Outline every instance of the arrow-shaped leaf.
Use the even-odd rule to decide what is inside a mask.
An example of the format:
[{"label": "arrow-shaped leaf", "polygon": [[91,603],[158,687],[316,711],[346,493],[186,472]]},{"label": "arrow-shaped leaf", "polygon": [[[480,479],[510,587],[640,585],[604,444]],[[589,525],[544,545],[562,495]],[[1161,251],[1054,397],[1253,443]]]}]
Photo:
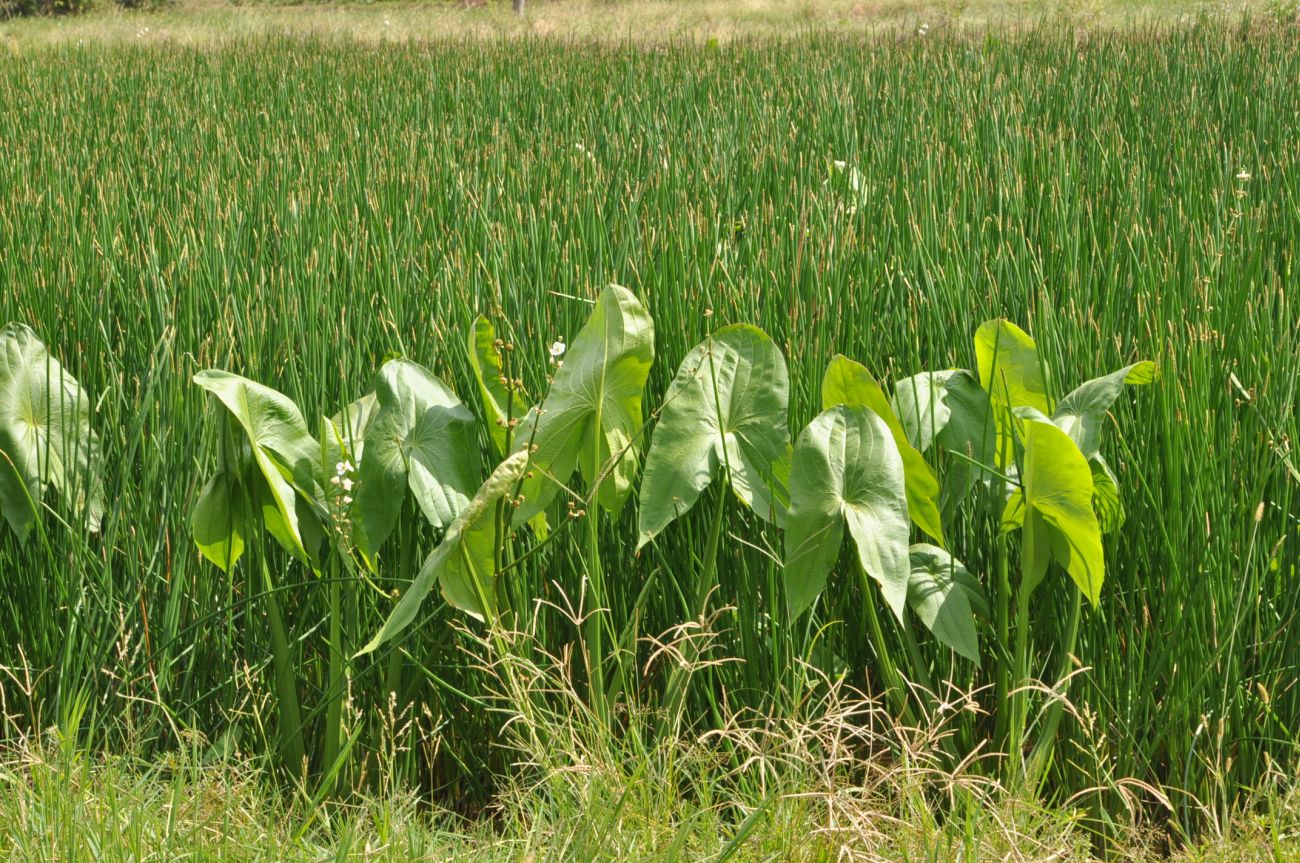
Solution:
[{"label": "arrow-shaped leaf", "polygon": [[360,467],[356,509],[360,516],[368,555],[378,550],[393,530],[409,487],[426,519],[437,528],[449,525],[466,505],[481,476],[473,416],[450,388],[420,364],[396,358],[384,364],[375,378],[377,409],[366,430],[366,445]]},{"label": "arrow-shaped leaf", "polygon": [[0,512],[20,541],[26,538],[37,517],[37,509],[49,484],[93,530],[98,530],[104,509],[101,484],[98,477],[99,439],[90,426],[90,402],[76,380],[62,368],[31,329],[19,323],[10,323],[0,331]]},{"label": "arrow-shaped leaf", "polygon": [[786,457],[790,445],[787,422],[788,378],[784,359],[777,345],[763,331],[748,325],[735,325],[722,328],[689,352],[668,389],[647,457],[640,495],[638,548],[651,540],[676,518],[690,509],[724,464],[734,493],[762,517],[779,523],[785,519],[778,465]]},{"label": "arrow-shaped leaf", "polygon": [[1041,578],[1048,557],[1064,567],[1093,606],[1098,603],[1104,576],[1104,560],[1100,527],[1093,506],[1094,483],[1088,462],[1070,437],[1049,421],[1030,420],[1025,422],[1023,488],[1026,552],[1031,560],[1029,583],[1021,587],[1031,592]]},{"label": "arrow-shaped leaf", "polygon": [[978,580],[958,561],[943,549],[927,544],[915,544],[909,549],[911,570],[908,588],[908,604],[937,639],[971,661],[979,662],[978,633],[975,618],[976,612],[988,617],[988,604]]},{"label": "arrow-shaped leaf", "polygon": [[[313,538],[323,535],[314,513],[306,502],[300,505],[294,486],[295,479],[311,494],[320,491],[310,487],[318,476],[320,447],[311,435],[297,406],[286,396],[273,389],[235,374],[218,370],[206,370],[194,375],[195,383],[212,394],[224,405],[233,421],[243,432],[265,488],[260,503],[265,527],[292,553],[305,561],[318,561],[320,548]],[[304,526],[301,522],[305,519],[312,523]]]},{"label": "arrow-shaped leaf", "polygon": [[785,539],[785,579],[791,614],[797,616],[810,607],[824,587],[828,575],[839,554],[846,526],[854,541],[859,562],[866,573],[880,584],[887,605],[901,621],[911,572],[908,551],[908,517],[903,463],[886,422],[865,407],[840,405],[823,412],[803,431],[795,445],[791,473],[791,507]]},{"label": "arrow-shaped leaf", "polygon": [[613,284],[600,293],[591,316],[572,343],[542,405],[530,411],[515,435],[515,448],[531,450],[530,475],[523,487],[525,501],[515,512],[515,524],[522,524],[543,510],[578,468],[589,485],[599,484],[594,499],[610,512],[618,512],[628,497],[638,465],[636,442],[642,426],[642,396],[653,358],[653,322],[640,300],[628,289]]},{"label": "arrow-shaped leaf", "polygon": [[884,420],[890,431],[904,464],[908,509],[911,520],[923,531],[941,543],[944,542],[938,500],[940,488],[938,478],[921,453],[909,443],[908,437],[883,390],[864,366],[841,355],[835,355],[830,362],[822,382],[823,410],[838,404],[857,404],[867,407]]}]

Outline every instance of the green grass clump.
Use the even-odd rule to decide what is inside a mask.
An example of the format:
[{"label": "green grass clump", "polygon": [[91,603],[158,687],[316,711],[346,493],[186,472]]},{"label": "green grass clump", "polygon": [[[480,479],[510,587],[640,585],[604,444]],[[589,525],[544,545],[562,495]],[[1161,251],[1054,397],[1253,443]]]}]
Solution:
[{"label": "green grass clump", "polygon": [[[309,728],[334,687],[327,619],[338,619],[346,645],[368,642],[436,539],[416,518],[400,521],[374,578],[351,582],[336,606],[329,586],[271,551],[267,572],[222,574],[193,551],[187,521],[219,443],[194,372],[217,366],[286,392],[314,419],[362,394],[385,356],[399,352],[431,368],[479,412],[464,336],[482,311],[512,345],[527,390],[543,392],[551,342],[575,335],[600,287],[615,281],[639,293],[655,321],[656,353],[646,403],[657,406],[681,357],[720,324],[754,322],[773,336],[789,362],[792,430],[819,412],[819,378],[832,353],[846,353],[885,382],[926,369],[971,366],[970,335],[981,321],[1003,315],[1026,326],[1055,380],[1076,381],[1143,357],[1158,363],[1161,382],[1117,406],[1105,453],[1128,491],[1128,521],[1106,544],[1108,578],[1097,612],[1085,614],[1074,651],[1080,664],[1051,790],[1102,824],[1144,807],[1188,831],[1227,820],[1261,778],[1295,763],[1300,723],[1300,644],[1291,634],[1300,606],[1300,478],[1295,400],[1300,371],[1296,120],[1300,51],[1291,35],[1211,26],[1077,39],[1075,33],[860,41],[809,37],[774,51],[764,44],[608,48],[537,41],[365,47],[316,42],[236,43],[212,50],[71,47],[10,56],[0,69],[0,320],[30,324],[92,397],[105,467],[102,533],[49,529],[41,543],[0,542],[0,708],[29,734],[59,722],[149,757],[199,730],[217,755],[266,752],[274,719],[265,590],[273,580]],[[865,689],[878,680],[859,587],[835,578],[799,655],[767,631],[760,610],[773,600],[780,535],[710,498],[635,557],[635,513],[605,520],[591,542],[555,543],[516,569],[510,588],[537,600],[536,643],[564,659],[579,635],[571,613],[592,548],[603,562],[611,617],[626,624],[647,689],[667,665],[645,641],[694,618],[691,573],[716,511],[726,511],[707,687],[696,687],[689,716],[702,728],[743,707],[781,717],[801,701],[802,664]],[[456,614],[432,603],[417,627],[351,670],[342,714],[351,755],[346,782],[361,794],[391,782],[426,789],[451,810],[472,811],[514,781],[500,716],[484,698],[494,672]],[[953,527],[952,546],[974,574],[989,577],[991,525],[973,519]],[[946,652],[931,657],[962,693],[989,684]],[[1059,582],[1035,594],[1039,619],[1064,619],[1071,597]],[[319,762],[300,780],[309,799],[326,787]]]}]

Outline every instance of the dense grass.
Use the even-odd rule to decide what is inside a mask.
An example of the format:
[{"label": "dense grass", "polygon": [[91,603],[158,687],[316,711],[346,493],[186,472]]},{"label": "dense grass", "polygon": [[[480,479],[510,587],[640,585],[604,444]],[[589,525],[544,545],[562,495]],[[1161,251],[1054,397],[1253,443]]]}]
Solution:
[{"label": "dense grass", "polygon": [[[23,547],[0,537],[4,710],[30,731],[56,722],[144,752],[171,749],[184,728],[201,730],[220,752],[265,748],[268,641],[254,576],[223,576],[194,553],[185,519],[210,465],[216,426],[190,376],[206,366],[228,368],[281,389],[316,417],[361,394],[384,355],[400,351],[432,368],[477,406],[463,344],[468,322],[482,310],[513,340],[532,391],[543,388],[548,343],[576,332],[597,289],[613,280],[640,292],[656,320],[657,348],[647,404],[655,405],[685,351],[718,324],[747,320],[768,329],[788,354],[795,430],[816,414],[825,360],[844,351],[886,381],[929,368],[973,365],[970,335],[981,320],[1004,314],[1033,332],[1053,374],[1067,386],[1141,357],[1160,363],[1161,383],[1121,403],[1106,452],[1129,491],[1129,523],[1107,544],[1108,580],[1099,610],[1086,615],[1077,653],[1083,667],[1052,788],[1080,798],[1099,819],[1123,812],[1124,777],[1170,789],[1174,823],[1187,829],[1222,820],[1254,785],[1294,765],[1300,725],[1300,645],[1292,630],[1299,607],[1300,505],[1295,398],[1300,371],[1300,307],[1294,297],[1300,178],[1293,136],[1300,110],[1300,53],[1292,35],[1213,27],[1178,32],[859,41],[812,38],[773,52],[762,44],[608,48],[537,42],[371,48],[311,42],[240,43],[217,50],[55,49],[9,57],[0,69],[0,319],[30,323],[98,400],[96,425],[105,442],[111,509],[101,537],[58,528]],[[371,788],[380,776],[433,789],[447,805],[475,808],[509,765],[476,650],[441,608],[391,654],[356,666],[346,714],[356,741],[349,782]],[[705,726],[740,706],[780,712],[802,699],[798,655],[862,688],[875,681],[857,589],[836,579],[818,614],[824,637],[766,638],[762,622],[778,597],[777,534],[733,512],[723,558],[716,657],[746,657],[711,669],[690,711]],[[632,512],[603,534],[613,617],[638,636],[659,634],[691,617],[684,581],[708,524],[697,512],[636,558]],[[273,554],[307,708],[321,703],[327,674],[326,585]],[[580,543],[555,542],[518,572],[517,592],[558,602],[580,593]],[[414,520],[405,521],[380,570],[381,588],[400,588],[433,542]],[[344,639],[353,649],[370,637],[392,604],[378,589],[349,585]],[[990,524],[959,524],[955,548],[975,573],[988,570]],[[536,623],[541,644],[562,655],[577,633],[564,614],[543,607]],[[990,683],[945,652],[931,651],[937,669],[965,691]],[[848,209],[843,186],[825,184],[833,159],[858,167],[865,182]],[[1058,582],[1035,609],[1044,621],[1065,616],[1067,590]],[[971,717],[961,739],[971,746],[987,728]],[[639,685],[653,691],[664,670],[656,665]]]}]

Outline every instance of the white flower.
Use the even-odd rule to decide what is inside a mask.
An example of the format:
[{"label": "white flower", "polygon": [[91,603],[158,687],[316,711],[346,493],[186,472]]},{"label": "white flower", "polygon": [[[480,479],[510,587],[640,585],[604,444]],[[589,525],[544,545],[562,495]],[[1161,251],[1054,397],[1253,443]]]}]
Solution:
[{"label": "white flower", "polygon": [[350,496],[344,496],[342,499],[342,503],[345,505],[349,505],[353,502],[353,498]]},{"label": "white flower", "polygon": [[567,348],[565,343],[561,340],[560,341],[556,341],[550,346],[549,351],[550,355],[553,360],[563,356]]},{"label": "white flower", "polygon": [[336,476],[330,478],[330,482],[335,485],[339,485],[341,481],[340,476],[336,475]]},{"label": "white flower", "polygon": [[1252,177],[1251,173],[1243,169],[1236,175],[1236,179],[1240,181],[1249,181]]},{"label": "white flower", "polygon": [[342,487],[345,492],[350,492],[353,488],[354,484],[353,480],[344,478],[342,481]]}]

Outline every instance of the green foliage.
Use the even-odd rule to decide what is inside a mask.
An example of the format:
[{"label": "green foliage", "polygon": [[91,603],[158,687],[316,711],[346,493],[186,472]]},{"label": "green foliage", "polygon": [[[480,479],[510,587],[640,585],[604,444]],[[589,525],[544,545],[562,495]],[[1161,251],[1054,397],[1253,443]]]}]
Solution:
[{"label": "green foliage", "polygon": [[[869,44],[809,37],[778,52],[726,41],[713,53],[682,42],[656,52],[546,43],[373,49],[308,42],[22,53],[0,66],[0,318],[31,324],[89,394],[102,454],[100,535],[54,527],[76,509],[52,490],[29,542],[0,533],[0,644],[5,714],[42,729],[84,697],[94,705],[96,742],[140,741],[149,756],[174,750],[179,732],[202,731],[217,746],[270,754],[278,743],[275,690],[286,680],[302,703],[307,768],[293,771],[314,798],[335,759],[326,756],[328,728],[353,741],[338,780],[355,788],[382,762],[439,804],[472,808],[492,795],[515,754],[501,745],[503,719],[480,694],[511,657],[487,669],[478,639],[487,626],[429,597],[413,625],[354,663],[450,527],[433,528],[410,493],[379,555],[356,558],[359,519],[330,482],[339,463],[366,459],[365,399],[385,356],[420,361],[488,428],[477,427],[483,476],[509,450],[494,440],[478,379],[465,347],[481,310],[504,338],[496,354],[520,419],[527,407],[549,409],[548,377],[568,368],[600,285],[628,284],[654,321],[654,355],[630,436],[647,449],[679,363],[709,332],[749,321],[769,334],[788,364],[788,433],[795,434],[821,410],[826,362],[837,352],[864,361],[938,480],[944,545],[986,589],[990,620],[975,615],[980,662],[969,662],[928,631],[913,602],[902,622],[883,613],[880,640],[870,633],[877,585],[862,581],[855,553],[834,560],[818,599],[798,620],[785,597],[782,528],[733,503],[718,481],[639,553],[636,482],[617,516],[591,501],[591,478],[568,477],[546,541],[532,528],[496,527],[496,602],[505,626],[524,628],[573,669],[575,691],[586,694],[587,621],[598,621],[607,650],[609,740],[633,705],[665,711],[663,695],[689,640],[700,652],[671,721],[685,738],[719,722],[720,703],[767,716],[818,695],[823,679],[880,693],[884,654],[906,678],[973,692],[973,709],[948,713],[955,751],[1034,751],[1047,741],[1038,788],[1104,821],[1125,813],[1127,779],[1186,790],[1170,817],[1191,833],[1296,752],[1300,650],[1287,628],[1298,613],[1296,154],[1290,141],[1300,96],[1294,39],[1211,24],[1142,35],[1094,32],[889,40]],[[1025,562],[1024,531],[998,532],[1006,501],[1025,483],[1025,428],[1052,419],[1077,382],[1147,357],[1159,364],[1162,384],[1123,388],[1096,424],[1103,463],[1088,459],[1106,573],[1096,611],[1053,559],[1024,613],[1017,607]],[[320,569],[300,562],[259,529],[265,504],[279,518],[246,433],[189,381],[204,368],[230,369],[293,398],[315,442],[310,483],[272,452],[299,504],[326,524]],[[970,341],[995,316],[1033,333],[1048,410],[1004,405],[995,417]],[[998,694],[1073,672],[1061,720],[1036,685],[1026,692],[1024,747],[1005,728]],[[229,473],[198,537],[227,563],[239,541],[240,559],[228,576],[187,543],[191,516],[210,476]],[[822,185],[833,159],[856,167],[853,201]],[[281,605],[287,678],[274,669],[272,598]],[[548,363],[547,344],[569,336],[563,369]],[[338,724],[329,719],[332,692],[348,698]],[[907,545],[935,540],[907,524]]]},{"label": "green foliage", "polygon": [[522,523],[540,513],[568,482],[577,467],[586,481],[597,489],[596,503],[617,514],[631,492],[637,468],[642,419],[642,395],[654,355],[654,325],[648,313],[631,290],[612,284],[599,294],[593,313],[572,343],[544,401],[529,413],[517,432],[516,447],[530,451],[530,476],[522,485],[524,501],[515,512],[515,523]]},{"label": "green foliage", "polygon": [[0,331],[0,515],[20,540],[25,539],[37,521],[47,486],[54,489],[91,531],[98,531],[105,506],[99,479],[100,443],[90,424],[90,401],[76,380],[62,368],[31,329],[22,324],[10,323]]},{"label": "green foliage", "polygon": [[944,538],[938,503],[940,487],[936,475],[921,453],[909,443],[908,437],[884,392],[864,367],[841,355],[835,355],[829,364],[822,383],[822,403],[825,410],[837,404],[857,404],[868,408],[886,422],[903,462],[906,482],[908,514],[917,527],[942,544]]},{"label": "green foliage", "polygon": [[852,538],[860,566],[880,587],[887,606],[902,620],[910,576],[908,549],[908,516],[903,463],[885,421],[865,407],[840,405],[823,412],[803,431],[795,445],[791,473],[791,506],[785,542],[785,585],[791,613],[796,616],[807,610],[825,587],[827,576],[837,559],[846,527]]},{"label": "green foliage", "polygon": [[474,416],[445,384],[415,362],[397,359],[385,363],[374,379],[377,408],[363,435],[366,444],[359,470],[359,488],[354,502],[362,524],[363,547],[373,555],[386,541],[397,522],[408,489],[428,522],[435,527],[447,527],[465,508],[481,476]]},{"label": "green foliage", "polygon": [[1025,554],[1030,561],[1021,590],[1031,594],[1045,575],[1049,559],[1066,570],[1087,599],[1095,606],[1099,603],[1105,571],[1100,528],[1093,506],[1092,473],[1083,455],[1066,434],[1050,423],[1034,420],[1026,424],[1023,475]]},{"label": "green foliage", "polygon": [[639,549],[674,520],[690,510],[721,469],[729,485],[739,499],[763,518],[782,525],[788,505],[788,490],[784,486],[790,447],[787,424],[788,378],[784,357],[769,336],[753,326],[735,325],[717,331],[687,355],[668,390],[656,424],[639,496]]},{"label": "green foliage", "polygon": [[450,604],[481,620],[496,618],[497,553],[504,538],[498,532],[495,506],[507,498],[523,477],[530,463],[527,453],[520,452],[507,457],[491,474],[452,523],[443,540],[428,557],[414,580],[376,635],[362,650],[362,654],[372,652],[407,628],[415,619],[419,609],[436,580]]},{"label": "green foliage", "polygon": [[529,404],[520,384],[507,376],[502,351],[508,346],[498,338],[491,322],[481,315],[475,319],[468,341],[468,356],[483,403],[488,431],[497,453],[503,457],[511,451],[510,442],[515,428],[528,409]]},{"label": "green foliage", "polygon": [[319,514],[311,508],[312,497],[300,496],[295,486],[318,498],[322,491],[317,476],[320,446],[310,434],[301,413],[292,400],[273,389],[229,372],[209,370],[196,374],[193,382],[216,397],[226,410],[234,433],[243,439],[228,441],[222,452],[233,449],[241,453],[237,456],[223,455],[220,472],[207,486],[196,507],[195,525],[200,530],[196,538],[204,555],[226,569],[239,556],[226,557],[243,544],[233,536],[221,538],[223,524],[234,533],[237,504],[230,488],[235,484],[245,490],[250,505],[260,510],[260,522],[284,548],[300,560],[319,565],[323,532]]},{"label": "green foliage", "polygon": [[980,662],[978,631],[975,613],[987,619],[992,615],[981,583],[963,565],[942,548],[923,543],[911,546],[909,553],[911,569],[907,592],[908,604],[938,640],[973,662]]}]

